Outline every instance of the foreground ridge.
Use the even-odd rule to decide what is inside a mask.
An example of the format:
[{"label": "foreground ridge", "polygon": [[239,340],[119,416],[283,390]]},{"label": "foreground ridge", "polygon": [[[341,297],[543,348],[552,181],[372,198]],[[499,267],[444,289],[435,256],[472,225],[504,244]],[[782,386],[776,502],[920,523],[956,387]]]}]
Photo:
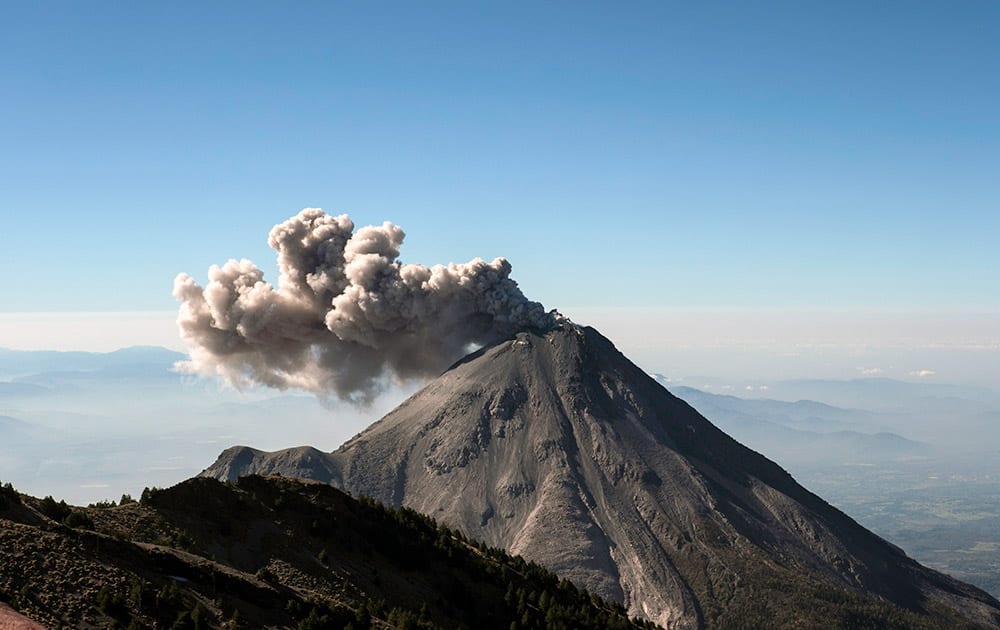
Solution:
[{"label": "foreground ridge", "polygon": [[1000,603],[981,590],[924,567],[796,483],[784,469],[730,438],[635,366],[595,329],[564,324],[553,331],[525,331],[471,354],[331,455],[307,448],[267,453],[239,446],[228,450],[203,475],[230,480],[248,472],[278,472],[314,478],[392,505],[411,507],[490,545],[524,555],[604,597],[624,604],[629,612],[671,628],[725,627],[737,624],[820,627],[1000,627]]},{"label": "foreground ridge", "polygon": [[210,479],[193,479],[166,490],[146,490],[140,502],[79,508],[18,494],[9,488],[0,493],[0,598],[22,613],[51,627],[328,628],[652,628],[653,624],[629,620],[620,606],[608,604],[532,563],[468,539],[411,510],[389,509],[366,497],[357,500],[325,484],[278,477],[251,476],[226,484]]}]

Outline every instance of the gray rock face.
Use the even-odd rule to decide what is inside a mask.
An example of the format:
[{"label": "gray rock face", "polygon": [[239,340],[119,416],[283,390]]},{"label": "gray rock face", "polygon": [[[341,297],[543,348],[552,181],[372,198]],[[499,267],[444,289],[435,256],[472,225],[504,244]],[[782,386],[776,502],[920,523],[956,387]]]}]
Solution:
[{"label": "gray rock face", "polygon": [[802,487],[774,463],[734,441],[626,359],[596,330],[567,325],[546,333],[525,332],[472,354],[331,455],[300,449],[267,454],[240,446],[226,451],[203,475],[228,480],[247,473],[277,473],[320,479],[357,494],[416,509],[489,544],[521,554],[606,597],[623,602],[632,615],[641,615],[669,628],[693,628],[725,618],[747,595],[795,580],[868,593],[911,610],[950,609],[975,623],[993,627],[1000,616],[1000,605],[987,594],[920,565]]},{"label": "gray rock face", "polygon": [[329,454],[309,446],[301,446],[274,452],[266,452],[246,446],[234,446],[224,451],[213,466],[202,472],[200,476],[214,477],[223,480],[232,480],[242,476],[257,474],[260,475],[279,474],[283,476],[308,479],[332,483],[335,476],[340,477],[336,463],[332,462]]}]

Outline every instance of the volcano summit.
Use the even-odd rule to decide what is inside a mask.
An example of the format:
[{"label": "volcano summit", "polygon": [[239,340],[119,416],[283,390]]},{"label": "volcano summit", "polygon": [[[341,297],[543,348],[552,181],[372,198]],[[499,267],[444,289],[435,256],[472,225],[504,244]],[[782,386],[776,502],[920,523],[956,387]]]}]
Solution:
[{"label": "volcano summit", "polygon": [[227,480],[255,472],[311,477],[392,505],[411,507],[486,543],[521,554],[667,628],[719,627],[738,622],[765,626],[1000,627],[1000,603],[982,591],[924,567],[800,485],[776,464],[732,439],[634,365],[595,329],[564,324],[546,332],[523,331],[469,355],[376,423],[329,455],[306,447],[269,454],[242,446],[228,449],[203,475]]}]

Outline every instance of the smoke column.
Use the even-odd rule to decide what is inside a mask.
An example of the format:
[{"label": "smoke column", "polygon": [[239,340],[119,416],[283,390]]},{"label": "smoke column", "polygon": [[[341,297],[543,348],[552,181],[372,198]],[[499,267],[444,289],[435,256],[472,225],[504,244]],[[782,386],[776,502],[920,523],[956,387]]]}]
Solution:
[{"label": "smoke column", "polygon": [[186,273],[177,275],[172,293],[181,303],[177,324],[192,359],[179,365],[185,372],[219,376],[233,385],[261,384],[282,389],[299,388],[359,403],[370,402],[391,377],[405,379],[434,376],[464,354],[471,344],[483,344],[523,328],[551,329],[565,318],[526,298],[510,277],[511,265],[501,257],[489,263],[477,258],[467,263],[431,266],[399,263],[398,258],[404,230],[389,222],[356,230],[348,215],[332,216],[311,207],[271,229],[268,244],[276,251],[280,275],[277,289],[263,280],[263,272],[247,259],[210,267],[204,288]]}]

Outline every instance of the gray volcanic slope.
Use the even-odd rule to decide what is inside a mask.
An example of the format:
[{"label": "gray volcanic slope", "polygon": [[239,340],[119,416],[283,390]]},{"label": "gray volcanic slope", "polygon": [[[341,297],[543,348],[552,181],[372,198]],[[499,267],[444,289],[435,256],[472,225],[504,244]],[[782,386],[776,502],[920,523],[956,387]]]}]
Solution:
[{"label": "gray volcanic slope", "polygon": [[980,627],[1000,627],[1000,604],[982,591],[926,568],[805,489],[777,465],[733,440],[635,366],[595,330],[568,325],[546,333],[524,332],[472,354],[331,455],[303,448],[269,454],[240,446],[229,449],[203,475],[229,480],[244,474],[276,472],[326,481],[353,493],[367,495],[394,506],[406,505],[490,544],[525,556],[604,596],[624,603],[632,615],[641,615],[672,629],[725,625],[767,607],[771,619],[813,625],[807,611],[839,597],[877,598],[938,620],[962,619]]}]

